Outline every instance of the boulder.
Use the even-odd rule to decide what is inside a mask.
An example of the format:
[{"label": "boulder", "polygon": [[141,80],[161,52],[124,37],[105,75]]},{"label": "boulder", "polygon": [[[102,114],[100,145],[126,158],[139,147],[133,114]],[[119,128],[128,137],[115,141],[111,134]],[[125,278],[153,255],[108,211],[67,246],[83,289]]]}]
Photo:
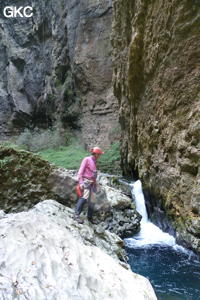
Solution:
[{"label": "boulder", "polygon": [[107,229],[123,238],[127,237],[131,237],[140,230],[140,224],[141,216],[136,210],[135,204],[133,203],[133,199],[124,194],[121,189],[114,187],[110,186],[108,178],[104,175],[100,174],[99,179],[100,184],[100,188],[96,195],[96,209],[98,218],[106,223],[107,223]]},{"label": "boulder", "polygon": [[[65,205],[74,209],[77,201],[77,197],[75,191],[77,180],[76,172],[67,170],[62,168],[58,168],[34,154],[30,152],[17,150],[7,147],[0,147],[0,195],[1,199],[0,208],[7,212],[18,212],[27,210],[39,202],[46,199],[54,199]],[[141,216],[136,211],[135,207],[130,198],[123,194],[121,191],[107,185],[101,178],[98,192],[96,195],[96,202],[95,209],[97,219],[101,222],[104,229],[106,228],[122,237],[130,237],[139,230]]]},{"label": "boulder", "polygon": [[[116,256],[115,250],[119,245],[119,238],[112,234],[112,238],[104,232],[104,239],[100,240],[94,229],[86,225],[77,225],[71,218],[73,211],[52,200],[39,203],[32,209],[27,212],[14,213],[1,216],[0,223],[0,231],[1,247],[0,258],[1,272],[0,285],[1,283],[0,296],[1,299],[13,300],[17,298],[23,299],[42,300],[52,300],[75,299],[89,300],[112,299],[127,300],[131,299],[144,300],[154,300],[156,297],[152,287],[148,280],[142,276],[133,273],[128,269],[121,266]],[[108,247],[113,254],[113,258],[107,254]],[[97,244],[101,244],[101,249],[96,246]]]}]

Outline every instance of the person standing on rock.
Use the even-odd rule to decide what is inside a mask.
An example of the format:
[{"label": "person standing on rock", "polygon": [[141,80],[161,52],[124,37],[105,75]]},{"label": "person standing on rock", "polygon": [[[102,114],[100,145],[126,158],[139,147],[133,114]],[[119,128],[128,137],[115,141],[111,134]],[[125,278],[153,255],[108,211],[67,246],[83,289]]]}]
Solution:
[{"label": "person standing on rock", "polygon": [[96,192],[97,188],[96,177],[97,179],[97,170],[96,165],[97,159],[104,153],[99,147],[95,147],[91,149],[91,156],[85,157],[82,161],[80,168],[78,172],[78,179],[80,187],[82,194],[77,203],[75,211],[75,220],[79,221],[77,222],[83,225],[84,221],[80,218],[80,215],[83,209],[85,203],[87,202],[88,206],[88,211],[87,215],[88,221],[92,223],[92,224],[96,224],[96,223],[93,218],[94,204],[94,193]]}]

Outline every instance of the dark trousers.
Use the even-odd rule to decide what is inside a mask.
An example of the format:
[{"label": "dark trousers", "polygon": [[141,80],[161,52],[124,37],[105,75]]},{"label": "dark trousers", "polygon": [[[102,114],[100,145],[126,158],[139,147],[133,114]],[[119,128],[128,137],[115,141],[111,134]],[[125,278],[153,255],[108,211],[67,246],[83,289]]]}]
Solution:
[{"label": "dark trousers", "polygon": [[[79,199],[76,206],[76,211],[75,209],[76,214],[80,215],[80,214],[82,211],[84,206],[87,201],[87,199],[81,198],[79,198]],[[89,219],[92,218],[94,209],[94,203],[91,203],[90,198],[89,196],[88,203],[88,211],[87,216]]]}]

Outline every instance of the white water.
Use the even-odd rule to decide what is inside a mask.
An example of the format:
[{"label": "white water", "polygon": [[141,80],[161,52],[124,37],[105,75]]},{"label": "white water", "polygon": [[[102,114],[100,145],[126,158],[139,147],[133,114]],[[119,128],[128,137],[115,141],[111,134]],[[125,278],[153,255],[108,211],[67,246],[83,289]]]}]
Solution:
[{"label": "white water", "polygon": [[141,224],[141,229],[139,233],[132,238],[125,239],[125,242],[128,247],[138,248],[147,246],[148,245],[155,245],[172,246],[173,248],[181,250],[185,252],[186,250],[182,247],[177,245],[175,239],[172,235],[169,234],[164,232],[155,225],[148,220],[148,217],[145,204],[145,201],[142,189],[142,185],[140,180],[138,180],[132,184],[131,185],[131,189],[133,197],[134,199],[135,197],[136,208],[142,217]]}]

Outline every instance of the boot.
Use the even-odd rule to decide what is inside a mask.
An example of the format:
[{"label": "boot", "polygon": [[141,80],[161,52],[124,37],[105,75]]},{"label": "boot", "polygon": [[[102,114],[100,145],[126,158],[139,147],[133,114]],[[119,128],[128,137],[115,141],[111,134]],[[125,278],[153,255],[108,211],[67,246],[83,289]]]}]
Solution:
[{"label": "boot", "polygon": [[79,224],[83,224],[84,222],[84,220],[80,218],[81,217],[77,214],[74,215],[74,220],[76,220]]},{"label": "boot", "polygon": [[93,224],[96,225],[99,223],[92,218],[93,217],[88,217],[88,221]]}]

